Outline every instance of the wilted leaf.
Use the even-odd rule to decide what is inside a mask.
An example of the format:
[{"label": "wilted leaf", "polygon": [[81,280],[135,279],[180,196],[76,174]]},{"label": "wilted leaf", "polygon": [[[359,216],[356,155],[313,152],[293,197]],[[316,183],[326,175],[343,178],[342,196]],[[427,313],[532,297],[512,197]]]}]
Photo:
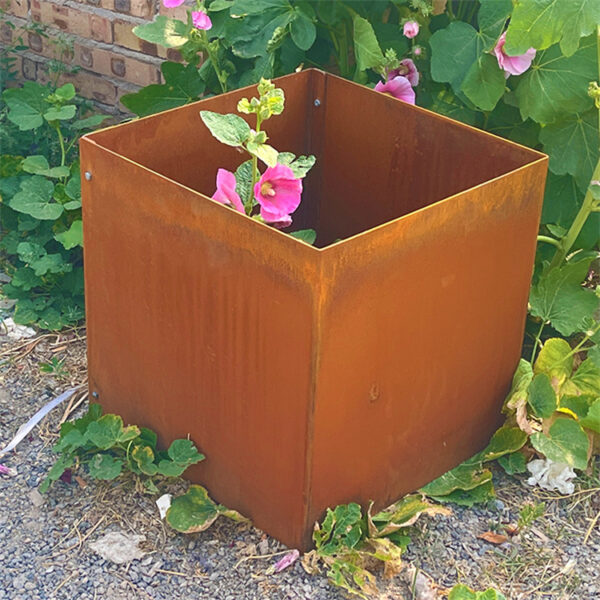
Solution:
[{"label": "wilted leaf", "polygon": [[555,391],[558,391],[566,380],[570,377],[573,369],[573,356],[570,346],[566,340],[559,338],[551,338],[545,342],[536,360],[533,371],[537,374],[543,373],[549,377]]},{"label": "wilted leaf", "polygon": [[495,545],[499,545],[504,543],[508,541],[508,537],[506,535],[500,534],[492,531],[488,531],[476,537],[483,540]]},{"label": "wilted leaf", "polygon": [[219,511],[217,506],[210,498],[206,489],[198,485],[191,485],[189,489],[184,495],[173,498],[170,507],[167,512],[166,519],[170,526],[176,530],[185,533],[193,533],[206,530],[219,517]]},{"label": "wilted leaf", "polygon": [[513,453],[523,447],[527,440],[527,434],[517,427],[503,426],[494,434],[489,443],[482,453],[484,461],[489,461],[497,459],[506,454]]},{"label": "wilted leaf", "polygon": [[471,490],[492,479],[492,473],[487,469],[482,468],[481,459],[479,455],[466,461],[423,487],[420,491],[430,497],[440,497],[451,493],[456,490]]}]

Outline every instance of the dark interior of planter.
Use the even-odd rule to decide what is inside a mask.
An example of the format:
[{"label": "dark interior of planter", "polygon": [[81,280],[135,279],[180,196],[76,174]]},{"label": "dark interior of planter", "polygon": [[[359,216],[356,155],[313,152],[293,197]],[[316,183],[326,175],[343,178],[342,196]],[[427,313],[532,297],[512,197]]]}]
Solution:
[{"label": "dark interior of planter", "polygon": [[[309,70],[278,80],[286,95],[286,109],[282,116],[273,118],[265,124],[272,145],[280,151],[317,155],[317,164],[305,179],[302,204],[295,214],[292,229],[312,228],[318,230],[317,246],[323,247],[338,239],[346,238],[422,208],[539,159],[540,154],[426,111],[416,109],[388,96],[316,70]],[[212,138],[199,117],[200,108],[223,113],[234,112],[239,98],[253,93],[247,90],[234,92],[151,117],[102,131],[90,136],[99,144],[173,180],[210,196],[214,193],[216,172],[219,167],[234,170],[247,157],[236,149],[221,144]]]}]

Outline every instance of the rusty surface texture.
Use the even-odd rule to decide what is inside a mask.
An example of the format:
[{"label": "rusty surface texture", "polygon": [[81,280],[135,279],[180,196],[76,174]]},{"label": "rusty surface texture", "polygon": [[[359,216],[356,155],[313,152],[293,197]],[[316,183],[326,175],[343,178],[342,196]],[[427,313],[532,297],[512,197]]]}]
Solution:
[{"label": "rusty surface texture", "polygon": [[286,93],[286,112],[267,123],[272,143],[278,150],[317,155],[317,165],[307,178],[301,207],[294,216],[297,228],[315,227],[318,247],[312,247],[211,201],[217,168],[234,169],[244,157],[213,139],[199,118],[199,109],[233,113],[239,98],[253,94],[250,87],[85,136],[81,143],[82,170],[92,173],[91,181],[82,180],[90,386],[106,410],[121,414],[127,422],[156,428],[163,444],[189,434],[208,459],[187,472],[189,478],[205,485],[216,500],[251,517],[256,525],[292,547],[308,548],[313,524],[328,506],[354,501],[382,507],[431,480],[481,449],[500,422],[500,408],[519,358],[547,166],[547,156],[320,71],[309,70],[277,80]]}]

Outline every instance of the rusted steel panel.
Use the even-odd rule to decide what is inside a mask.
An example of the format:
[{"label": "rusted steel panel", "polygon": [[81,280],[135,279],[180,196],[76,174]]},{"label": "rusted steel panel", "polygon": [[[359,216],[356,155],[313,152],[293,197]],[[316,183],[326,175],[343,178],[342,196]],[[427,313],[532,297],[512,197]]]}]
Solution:
[{"label": "rusted steel panel", "polygon": [[279,149],[318,156],[317,166],[306,181],[303,203],[294,221],[301,227],[316,227],[319,248],[311,247],[210,201],[218,166],[233,169],[242,159],[235,150],[215,142],[199,120],[199,109],[232,112],[240,98],[254,93],[250,87],[83,137],[81,169],[93,173],[90,181],[83,180],[83,203],[90,384],[107,410],[123,414],[124,420],[156,428],[163,444],[189,433],[208,458],[187,474],[205,485],[218,501],[241,511],[262,528],[292,547],[308,548],[313,524],[326,507],[342,502],[376,500],[378,507],[416,488],[481,449],[499,422],[501,405],[519,356],[547,164],[546,156],[319,71],[311,70],[277,80],[286,93],[285,115],[268,122],[272,144]]}]

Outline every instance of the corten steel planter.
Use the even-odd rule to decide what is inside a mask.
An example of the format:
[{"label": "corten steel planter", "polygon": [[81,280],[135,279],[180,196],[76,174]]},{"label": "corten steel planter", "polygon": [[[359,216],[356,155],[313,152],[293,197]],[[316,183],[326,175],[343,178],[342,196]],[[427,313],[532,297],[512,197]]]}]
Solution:
[{"label": "corten steel planter", "polygon": [[105,409],[122,415],[125,421],[156,428],[163,443],[190,434],[208,459],[188,472],[190,479],[203,483],[216,500],[251,517],[255,524],[290,546],[308,548],[313,525],[328,505],[373,499],[380,508],[426,483],[480,450],[501,421],[500,408],[519,358],[547,165],[547,156],[320,71],[309,70],[277,80],[286,93],[286,111],[268,122],[271,143],[278,149],[317,156],[317,165],[306,179],[302,206],[293,217],[297,227],[317,229],[317,247],[310,246],[211,201],[218,167],[233,169],[244,159],[236,150],[216,142],[200,120],[199,109],[234,113],[239,98],[252,95],[255,88],[240,90],[84,136],[81,143],[81,165],[92,177],[83,179],[84,237],[90,391],[96,392]]}]

